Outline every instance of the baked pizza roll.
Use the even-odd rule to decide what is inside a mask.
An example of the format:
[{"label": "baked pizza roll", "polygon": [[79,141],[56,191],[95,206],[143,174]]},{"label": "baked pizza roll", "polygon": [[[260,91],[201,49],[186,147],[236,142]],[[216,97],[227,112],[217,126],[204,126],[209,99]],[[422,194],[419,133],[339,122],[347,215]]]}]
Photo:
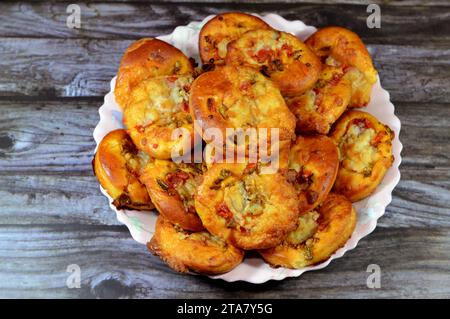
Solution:
[{"label": "baked pizza roll", "polygon": [[[162,159],[168,159],[174,157],[183,156],[187,151],[191,149],[194,141],[194,132],[193,123],[188,104],[190,86],[193,80],[191,76],[167,76],[148,79],[135,86],[130,93],[128,107],[124,110],[123,117],[124,124],[127,128],[132,139],[138,148],[155,158]],[[179,131],[179,134],[173,135]]]},{"label": "baked pizza roll", "polygon": [[351,83],[344,75],[342,68],[330,66],[324,66],[319,79],[312,89],[299,96],[287,100],[288,107],[296,115],[297,121],[297,131],[301,133],[313,133],[328,134],[332,124],[338,119],[347,108],[350,101],[352,89]]},{"label": "baked pizza roll", "polygon": [[285,177],[281,173],[269,174],[262,174],[259,164],[215,164],[205,173],[203,182],[198,189],[198,193],[195,199],[195,206],[205,228],[211,233],[225,240],[235,246],[246,250],[271,248],[282,242],[286,235],[296,227],[298,215],[298,201],[294,187],[286,181]]},{"label": "baked pizza roll", "polygon": [[242,262],[244,256],[244,252],[236,248],[217,237],[205,231],[195,232],[190,232],[179,228],[160,216],[157,220],[155,231],[152,240],[146,245],[153,254],[158,256],[164,261],[173,269],[179,272],[193,271],[199,273],[214,275],[228,272],[234,268]]},{"label": "baked pizza roll", "polygon": [[268,128],[267,141],[270,137],[271,128],[278,128],[280,141],[291,140],[295,135],[295,116],[291,113],[278,89],[275,85],[256,70],[248,67],[230,66],[226,66],[204,73],[194,80],[191,89],[189,101],[190,109],[195,120],[199,120],[199,125],[202,130],[202,137],[207,143],[214,142],[204,131],[210,128],[220,130],[224,139],[234,138],[226,128],[233,128]]},{"label": "baked pizza roll", "polygon": [[201,181],[203,172],[201,164],[177,163],[167,160],[161,160],[155,159],[144,167],[139,178],[145,185],[156,208],[162,216],[171,222],[184,229],[192,231],[198,231],[203,229],[202,223],[195,210],[194,196]]},{"label": "baked pizza roll", "polygon": [[334,191],[344,195],[353,202],[358,201],[370,195],[381,182],[385,174],[394,161],[392,153],[392,141],[394,137],[394,132],[387,126],[378,121],[375,117],[368,113],[354,110],[355,111],[347,111],[337,122],[330,136],[339,148],[340,166],[334,187]]},{"label": "baked pizza roll", "polygon": [[293,35],[284,32],[273,30],[256,30],[247,32],[238,39],[229,44],[226,59],[227,64],[243,65],[255,68],[259,70],[277,84],[282,94],[286,96],[292,96],[300,94],[311,88],[318,79],[321,68],[321,62],[311,50],[299,39]]},{"label": "baked pizza roll", "polygon": [[145,38],[132,43],[126,50],[121,60],[117,76],[114,92],[116,101],[122,109],[126,108],[130,93],[134,86],[147,79],[158,76],[183,75],[192,74],[194,70],[191,62],[180,50],[165,42],[157,39],[149,38]]},{"label": "baked pizza roll", "polygon": [[289,234],[281,245],[267,250],[263,250],[259,251],[263,258],[271,265],[276,267],[280,266],[288,268],[301,268],[319,263],[326,260],[337,250],[343,246],[351,236],[356,225],[357,215],[350,201],[342,195],[330,193],[319,208],[299,217],[299,221],[297,229]]},{"label": "baked pizza roll", "polygon": [[139,152],[124,129],[119,129],[110,132],[103,138],[99,145],[93,161],[93,168],[96,176],[102,186],[113,199],[113,204],[118,209],[150,210],[154,208],[146,189],[144,185],[138,179],[140,169],[148,160],[146,155]]},{"label": "baked pizza roll", "polygon": [[238,12],[229,12],[218,15],[206,23],[202,28],[199,35],[199,53],[203,63],[209,63],[219,65],[223,64],[226,56],[228,43],[238,38],[247,31],[259,29],[271,29],[269,25],[265,23],[262,19],[252,15]]},{"label": "baked pizza roll", "polygon": [[306,213],[314,209],[324,201],[334,184],[338,170],[339,164],[338,150],[332,140],[326,136],[322,135],[312,135],[310,136],[298,136],[297,140],[290,150],[288,166],[286,173],[286,178],[295,188],[298,195],[298,205],[300,214]]},{"label": "baked pizza roll", "polygon": [[364,44],[357,34],[347,29],[340,27],[326,27],[316,32],[309,38],[305,42],[318,57],[327,65],[341,68],[352,85],[352,94],[349,107],[362,107],[367,105],[370,100],[372,87],[377,82],[377,72],[373,65],[372,60]]}]

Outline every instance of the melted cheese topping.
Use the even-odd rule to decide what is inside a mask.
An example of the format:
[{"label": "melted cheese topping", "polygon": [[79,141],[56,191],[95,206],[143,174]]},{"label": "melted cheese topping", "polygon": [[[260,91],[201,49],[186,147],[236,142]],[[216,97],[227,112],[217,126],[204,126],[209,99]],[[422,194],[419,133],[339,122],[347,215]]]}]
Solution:
[{"label": "melted cheese topping", "polygon": [[312,90],[310,90],[305,93],[305,100],[306,102],[304,106],[304,109],[309,112],[313,112],[317,110],[317,106],[315,104],[316,97],[316,93]]},{"label": "melted cheese topping", "polygon": [[200,181],[196,178],[201,172],[196,169],[191,165],[181,163],[179,165],[179,169],[184,172],[189,174],[189,178],[182,183],[176,185],[175,189],[181,198],[181,199],[186,210],[195,207],[194,196],[196,192],[199,182]]},{"label": "melted cheese topping", "polygon": [[193,178],[190,178],[180,185],[176,187],[176,190],[182,199],[184,207],[188,209],[191,207],[195,207],[194,200],[194,196],[197,186],[197,184]]},{"label": "melted cheese topping", "polygon": [[262,214],[264,209],[264,203],[265,199],[258,185],[258,175],[252,174],[245,177],[243,181],[239,181],[224,189],[224,201],[233,214],[233,218],[236,223],[240,225],[243,225],[251,222],[251,217]]},{"label": "melted cheese topping", "polygon": [[197,232],[189,232],[182,229],[180,227],[174,226],[175,227],[179,237],[182,240],[188,240],[200,242],[205,245],[217,247],[222,248],[226,248],[227,246],[226,242],[224,241],[219,237],[213,235],[205,231]]},{"label": "melted cheese topping", "polygon": [[271,113],[274,108],[283,106],[280,97],[277,93],[276,89],[267,81],[262,76],[251,74],[246,74],[239,82],[240,86],[246,85],[248,86],[245,90],[241,89],[239,92],[230,92],[224,95],[224,98],[222,104],[223,110],[222,112],[233,127],[239,127],[243,128],[256,127],[262,122],[267,121],[267,116]]},{"label": "melted cheese topping", "polygon": [[373,164],[377,159],[377,149],[370,143],[376,135],[375,129],[369,128],[362,128],[359,126],[354,124],[349,127],[342,141],[339,146],[341,160],[343,165],[347,168],[357,173],[370,174],[372,169]]},{"label": "melted cheese topping", "polygon": [[219,42],[217,46],[218,52],[219,57],[224,59],[227,53],[227,46],[230,41],[227,37]]},{"label": "melted cheese topping", "polygon": [[[130,105],[130,111],[134,112],[129,115],[137,117],[136,123],[144,127],[149,125],[162,126],[179,127],[189,122],[190,115],[182,110],[182,105],[188,103],[189,95],[185,88],[189,87],[192,81],[191,77],[183,76],[176,79],[172,82],[167,78],[161,78],[149,80],[143,90],[134,92],[135,96],[131,99],[130,103],[142,103],[142,107]],[[135,111],[141,111],[141,114]]]},{"label": "melted cheese topping", "polygon": [[365,89],[368,85],[370,89],[370,84],[367,80],[365,76],[362,72],[355,68],[350,68],[350,70],[343,76],[351,82],[352,88],[352,92],[354,92],[359,89]]},{"label": "melted cheese topping", "polygon": [[342,64],[337,60],[332,57],[333,56],[328,56],[325,61],[325,64],[329,66],[338,67]]},{"label": "melted cheese topping", "polygon": [[293,245],[297,245],[302,243],[314,235],[317,230],[318,226],[318,222],[317,221],[319,217],[319,213],[315,211],[311,211],[299,217],[299,221],[297,229],[288,234],[286,241],[289,244]]},{"label": "melted cheese topping", "polygon": [[[352,90],[353,92],[359,89],[365,89],[368,87],[370,88],[371,86],[364,73],[359,70],[355,67],[350,67],[346,73],[345,73],[344,77],[350,81],[352,85]],[[334,67],[341,67],[342,63],[331,56],[328,56],[325,62],[326,65]]]}]

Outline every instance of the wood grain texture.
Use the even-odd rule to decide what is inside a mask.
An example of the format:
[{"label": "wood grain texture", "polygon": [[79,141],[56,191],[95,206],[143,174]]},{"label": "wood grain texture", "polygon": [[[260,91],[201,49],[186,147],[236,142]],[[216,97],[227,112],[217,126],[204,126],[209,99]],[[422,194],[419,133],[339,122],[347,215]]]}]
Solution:
[{"label": "wood grain texture", "polygon": [[[132,40],[52,39],[36,39],[0,38],[0,47],[3,53],[0,62],[0,96],[51,96],[58,97],[91,96],[102,96],[110,90],[110,80],[115,76],[122,53]],[[416,46],[387,45],[373,44],[368,46],[380,74],[382,85],[390,92],[392,100],[408,102],[450,103],[450,92],[441,84],[450,82],[450,47],[446,45],[429,45],[425,46],[421,43]]]},{"label": "wood grain texture", "polygon": [[14,172],[12,174],[31,172],[37,173],[44,172],[67,172],[83,174],[92,169],[91,163],[95,145],[93,137],[93,130],[99,120],[98,109],[103,104],[103,99],[74,99],[70,98],[51,101],[36,101],[32,100],[18,101],[4,100],[0,102],[0,107],[2,114],[0,121],[0,173]]},{"label": "wood grain texture", "polygon": [[[450,133],[450,94],[448,88],[450,68],[450,3],[445,0],[369,1],[382,4],[382,29],[372,30],[366,28],[366,3],[353,0],[341,0],[339,5],[329,0],[311,0],[305,5],[286,0],[287,5],[265,0],[236,5],[227,0],[174,1],[166,0],[151,4],[145,1],[91,1],[82,4],[82,30],[70,30],[65,26],[67,1],[0,2],[0,180],[0,297],[73,297],[96,298],[118,297],[161,298],[167,297],[186,298],[315,298],[377,298],[401,297],[450,298],[450,149],[447,144]],[[289,19],[299,19],[316,26],[338,24],[353,28],[368,43],[384,87],[389,91],[402,125],[401,138],[403,145],[401,172],[402,179],[394,191],[392,201],[374,233],[361,241],[356,248],[321,271],[306,273],[302,277],[258,285],[217,281],[201,276],[177,275],[132,239],[125,226],[120,225],[100,191],[90,167],[95,144],[91,134],[98,121],[98,108],[102,103],[123,51],[133,39],[170,33],[176,26],[230,9],[263,13],[275,12]],[[367,266],[374,263],[380,265],[382,272],[381,289],[367,289]],[[68,264],[78,264],[83,272],[81,289],[67,289]]]},{"label": "wood grain texture", "polygon": [[[16,226],[0,227],[0,261],[2,276],[0,283],[0,296],[5,297],[72,297],[95,298],[127,297],[152,298],[300,298],[335,298],[414,297],[439,298],[448,297],[450,278],[448,263],[450,256],[450,232],[447,228],[439,230],[380,228],[367,238],[361,241],[357,248],[349,252],[342,258],[334,261],[322,271],[306,273],[300,278],[287,279],[281,282],[272,281],[261,285],[253,285],[241,282],[229,283],[200,276],[179,275],[170,270],[157,258],[146,252],[145,246],[133,241],[126,230],[119,226],[97,227],[82,227],[78,225],[50,226],[35,225],[30,227]],[[369,289],[366,285],[368,265],[374,263],[381,267],[381,289]],[[66,270],[69,264],[78,264],[81,269],[81,289],[68,289],[65,284],[69,274]],[[56,247],[55,242],[61,243]]]},{"label": "wood grain texture", "polygon": [[[381,5],[396,6],[450,6],[447,0],[308,0],[307,3],[322,4],[346,4],[367,5],[373,3]],[[150,2],[154,3],[159,3],[178,4],[183,3],[188,4],[197,3],[210,4],[212,5],[224,3],[236,3],[236,0],[159,0]],[[246,0],[241,2],[252,4],[271,3],[277,3],[275,0]],[[116,3],[139,2],[149,2],[148,0],[109,0],[108,2],[116,4]],[[278,1],[278,3],[301,3],[304,1],[298,0],[281,0],[283,1]],[[45,0],[30,0],[27,2],[36,3],[49,2]],[[91,3],[104,3],[106,0],[90,0]],[[66,0],[52,0],[52,2],[69,2]]]},{"label": "wood grain texture", "polygon": [[[39,219],[46,224],[61,223],[104,224],[114,224],[115,216],[110,211],[105,199],[100,193],[91,168],[91,162],[95,147],[92,132],[99,119],[97,110],[103,99],[87,99],[81,100],[69,98],[50,101],[0,101],[0,108],[4,115],[0,121],[0,173],[4,182],[0,186],[0,198],[8,198],[0,213],[0,223],[8,224],[15,220],[21,224],[30,224]],[[402,179],[395,191],[393,202],[389,207],[386,216],[380,221],[383,226],[410,227],[450,226],[450,155],[446,142],[450,133],[448,122],[450,115],[450,104],[396,103],[396,107],[396,111],[402,122],[401,140],[406,146],[402,154],[403,163],[401,167]],[[424,125],[424,118],[428,119]]]},{"label": "wood grain texture", "polygon": [[[7,37],[43,37],[74,38],[133,39],[171,33],[175,26],[182,26],[192,21],[200,21],[208,15],[236,10],[236,5],[231,3],[216,3],[212,4],[198,3],[159,3],[153,4],[148,2],[134,3],[81,3],[81,29],[69,29],[66,25],[67,14],[66,10],[68,3],[0,3],[0,35]],[[339,25],[353,29],[368,43],[410,44],[424,41],[428,43],[448,41],[450,36],[450,26],[447,22],[450,17],[450,7],[416,6],[381,6],[381,29],[369,29],[366,22],[368,15],[366,5],[344,4],[339,5],[286,3],[281,6],[276,2],[259,4],[251,3],[239,3],[239,10],[261,14],[276,13],[290,20],[301,20],[306,23],[318,27],[330,25]]]},{"label": "wood grain texture", "polygon": [[[88,176],[80,176],[53,174],[27,175],[1,175],[0,195],[3,199],[0,206],[0,224],[14,224],[29,225],[37,223],[42,224],[117,225],[116,216],[110,209],[106,198],[101,194],[95,177],[88,172]],[[404,227],[431,228],[450,227],[450,189],[448,173],[437,171],[424,178],[414,176],[414,178],[409,177],[411,170],[402,169],[403,178],[394,191],[392,204],[388,206],[385,216],[379,221],[382,227],[394,226],[399,228]],[[412,170],[422,169],[417,167]]]},{"label": "wood grain texture", "polygon": [[[83,175],[91,170],[91,161],[95,146],[92,133],[99,120],[98,109],[103,103],[103,98],[85,99],[64,98],[66,99],[37,101],[31,100],[20,101],[8,100],[0,100],[0,107],[2,114],[0,121],[0,174],[33,173],[66,173]],[[428,182],[432,183],[436,178],[441,181],[449,176],[450,158],[450,152],[446,143],[450,134],[450,127],[448,121],[450,117],[450,104],[439,104],[400,102],[393,101],[402,124],[400,140],[406,145],[402,153],[403,159],[401,169],[414,178],[419,176],[423,179],[429,177]],[[440,173],[431,176],[435,170]]]}]

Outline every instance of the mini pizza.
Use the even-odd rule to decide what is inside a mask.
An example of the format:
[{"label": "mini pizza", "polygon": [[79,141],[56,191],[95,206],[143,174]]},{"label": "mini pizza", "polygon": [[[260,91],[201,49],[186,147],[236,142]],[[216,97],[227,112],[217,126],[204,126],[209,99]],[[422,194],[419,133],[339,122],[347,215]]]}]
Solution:
[{"label": "mini pizza", "polygon": [[358,201],[370,195],[381,182],[385,174],[394,161],[392,153],[392,141],[394,137],[393,131],[387,126],[378,121],[375,117],[368,113],[360,111],[347,111],[338,121],[333,129],[330,136],[338,147],[340,155],[340,166],[334,188],[334,191],[344,195],[353,202]]},{"label": "mini pizza", "polygon": [[220,14],[207,22],[202,28],[199,35],[199,51],[202,62],[206,65],[206,63],[219,65],[223,64],[226,56],[228,43],[239,38],[244,33],[251,30],[262,29],[271,29],[269,25],[259,18],[255,16],[243,13],[235,12],[229,12],[227,13]]},{"label": "mini pizza", "polygon": [[194,132],[193,123],[188,104],[190,86],[193,79],[191,76],[167,76],[148,79],[135,86],[130,93],[128,107],[124,110],[123,117],[124,124],[128,129],[130,135],[137,148],[158,159],[167,159],[175,157],[182,156],[191,149],[194,141]]},{"label": "mini pizza", "polygon": [[160,216],[157,220],[154,235],[150,242],[146,245],[153,254],[158,256],[170,266],[174,270],[180,272],[186,272],[191,271],[211,275],[225,273],[231,270],[241,263],[244,256],[244,252],[227,243],[218,237],[212,235],[206,231],[194,232],[190,232],[179,228]]},{"label": "mini pizza", "polygon": [[194,196],[198,186],[202,180],[203,169],[201,164],[175,163],[168,160],[160,160],[156,159],[144,167],[140,176],[140,180],[144,183],[156,208],[162,216],[171,222],[184,229],[192,231],[198,231],[203,229],[202,223],[195,210]]},{"label": "mini pizza", "polygon": [[246,250],[271,248],[282,242],[286,235],[296,227],[298,215],[298,202],[295,188],[287,182],[284,176],[280,173],[268,174],[262,174],[260,164],[215,164],[205,173],[203,182],[198,189],[198,193],[195,199],[195,206],[205,228],[211,233],[225,240],[235,246]]},{"label": "mini pizza", "polygon": [[191,62],[180,50],[165,42],[157,39],[149,38],[145,38],[131,44],[125,52],[121,60],[117,76],[114,92],[116,101],[122,110],[126,108],[131,90],[142,81],[152,77],[176,75],[187,75],[192,74],[194,70]]},{"label": "mini pizza", "polygon": [[125,130],[121,129],[112,131],[105,136],[99,145],[93,161],[93,168],[96,176],[102,186],[113,199],[113,205],[118,209],[150,210],[154,208],[146,189],[144,185],[138,179],[140,167],[149,160],[145,154],[138,152]]},{"label": "mini pizza", "polygon": [[229,44],[226,59],[226,64],[232,64],[252,67],[257,69],[276,83],[283,95],[288,96],[294,96],[303,93],[312,87],[317,80],[321,70],[321,62],[311,50],[299,39],[293,35],[284,32],[273,30],[256,30],[247,32],[238,39]]},{"label": "mini pizza", "polygon": [[351,98],[352,86],[350,81],[344,77],[344,73],[341,68],[330,66],[324,66],[318,81],[312,89],[299,96],[287,100],[288,107],[296,115],[297,121],[297,131],[301,133],[313,133],[328,134],[332,124],[338,119],[347,108]]},{"label": "mini pizza", "polygon": [[349,107],[362,107],[367,105],[370,100],[372,88],[377,80],[377,72],[373,65],[372,60],[364,44],[357,34],[347,29],[339,27],[326,27],[314,33],[311,37],[306,40],[306,43],[317,56],[327,65],[341,68],[352,85],[352,94]]},{"label": "mini pizza", "polygon": [[244,129],[253,128],[260,129],[267,128],[267,142],[271,137],[271,128],[278,129],[280,141],[291,140],[295,137],[295,117],[288,108],[279,90],[273,83],[256,70],[248,67],[230,66],[225,66],[205,73],[194,80],[191,88],[189,101],[190,109],[194,119],[198,121],[202,137],[207,143],[216,142],[205,134],[206,129],[220,130],[223,137],[223,143],[230,138],[234,138],[226,128]]},{"label": "mini pizza", "polygon": [[338,170],[339,164],[338,150],[332,140],[326,136],[322,135],[312,135],[310,136],[299,136],[290,151],[288,168],[286,172],[286,177],[289,182],[294,185],[299,199],[298,205],[300,214],[306,213],[314,209],[324,201],[334,184]]},{"label": "mini pizza", "polygon": [[352,234],[356,226],[357,214],[350,201],[342,195],[330,193],[319,208],[301,216],[300,216],[297,229],[289,234],[281,245],[267,250],[263,250],[259,251],[266,262],[275,267],[279,266],[296,269],[319,263],[328,259],[335,251],[344,246]]}]

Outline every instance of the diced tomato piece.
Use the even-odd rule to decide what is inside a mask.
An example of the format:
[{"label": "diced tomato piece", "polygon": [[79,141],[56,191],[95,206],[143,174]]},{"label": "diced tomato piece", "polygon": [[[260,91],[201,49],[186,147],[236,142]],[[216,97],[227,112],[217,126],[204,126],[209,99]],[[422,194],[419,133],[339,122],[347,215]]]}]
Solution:
[{"label": "diced tomato piece", "polygon": [[341,106],[343,103],[343,99],[340,97],[335,97],[334,104],[337,106]]},{"label": "diced tomato piece", "polygon": [[167,81],[172,82],[172,83],[176,81],[178,77],[176,76],[169,76],[168,78],[167,76]]},{"label": "diced tomato piece", "polygon": [[337,85],[342,77],[342,75],[338,73],[337,73],[335,74],[334,74],[332,78],[329,83],[331,84],[329,85],[335,86]]},{"label": "diced tomato piece", "polygon": [[244,174],[250,174],[254,172],[257,168],[257,163],[249,163],[244,170]]},{"label": "diced tomato piece", "polygon": [[189,112],[189,105],[187,101],[183,101],[181,106],[183,111],[185,112]]},{"label": "diced tomato piece", "polygon": [[313,90],[316,95],[314,104],[317,106],[319,106],[322,102],[323,98],[323,94],[321,92],[318,88],[314,88]]},{"label": "diced tomato piece", "polygon": [[379,132],[373,139],[371,143],[371,144],[376,146],[380,143],[382,139],[384,134],[383,132]]},{"label": "diced tomato piece", "polygon": [[262,49],[258,51],[255,57],[257,61],[257,62],[262,63],[266,61],[270,60],[272,53],[272,51],[268,49]]},{"label": "diced tomato piece", "polygon": [[286,52],[287,56],[291,57],[293,54],[293,47],[285,43],[285,44],[282,45],[281,49]]},{"label": "diced tomato piece", "polygon": [[351,122],[354,124],[362,128],[368,129],[373,127],[372,123],[367,119],[365,118],[361,118],[359,119],[355,119]]},{"label": "diced tomato piece", "polygon": [[167,184],[172,187],[177,187],[175,186],[182,185],[188,178],[189,180],[190,175],[188,173],[181,171],[178,171],[174,172],[167,174],[166,178]]},{"label": "diced tomato piece", "polygon": [[223,202],[216,206],[216,213],[220,216],[226,219],[226,220],[230,220],[233,216],[232,212],[230,210],[227,205]]},{"label": "diced tomato piece", "polygon": [[250,81],[247,81],[243,82],[240,86],[240,90],[244,90],[242,91],[248,90],[251,86],[252,85]]}]

